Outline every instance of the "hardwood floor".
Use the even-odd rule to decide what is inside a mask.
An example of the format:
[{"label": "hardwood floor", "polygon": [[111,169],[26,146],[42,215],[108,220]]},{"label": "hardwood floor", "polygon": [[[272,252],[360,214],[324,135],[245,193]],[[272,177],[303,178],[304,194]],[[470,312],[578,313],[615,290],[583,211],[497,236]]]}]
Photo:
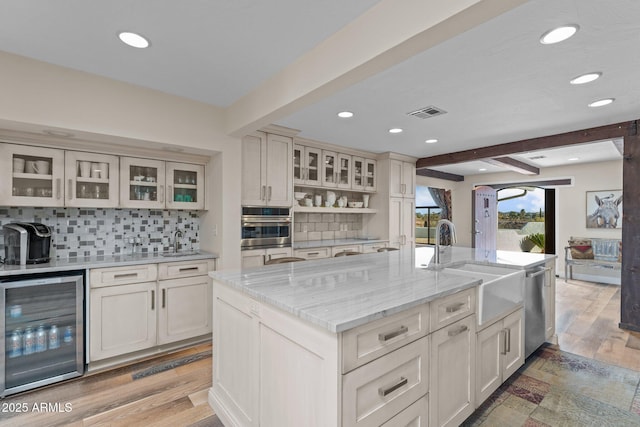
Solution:
[{"label": "hardwood floor", "polygon": [[[207,402],[207,395],[212,379],[211,344],[204,344],[178,352],[109,371],[88,376],[32,391],[10,396],[0,401],[0,426],[98,426],[102,425],[117,426],[192,426],[196,427],[213,426],[222,426]],[[43,403],[51,406],[43,411],[38,410]],[[17,414],[16,409],[27,409]]]},{"label": "hardwood floor", "polygon": [[[209,343],[135,364],[9,397],[0,401],[0,426],[87,426],[98,425],[121,426],[190,426],[195,427],[222,426],[207,403],[207,392],[211,385],[212,371],[211,348]],[[567,282],[557,279],[557,318],[556,329],[561,350],[640,372],[640,334],[619,329],[620,286],[574,281]],[[12,408],[11,404],[26,404],[27,413],[1,412]],[[41,412],[33,409],[44,403],[53,405],[49,411]],[[57,403],[62,412],[52,411]],[[67,402],[72,410],[64,412]]]}]

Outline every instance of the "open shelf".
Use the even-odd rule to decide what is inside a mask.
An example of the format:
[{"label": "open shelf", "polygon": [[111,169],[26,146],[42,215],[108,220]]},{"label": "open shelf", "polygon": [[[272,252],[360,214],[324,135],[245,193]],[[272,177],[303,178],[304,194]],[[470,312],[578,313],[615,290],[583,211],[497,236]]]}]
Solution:
[{"label": "open shelf", "polygon": [[352,208],[344,207],[346,208],[330,207],[316,207],[296,206],[293,207],[294,212],[309,213],[377,213],[377,209],[367,208]]}]

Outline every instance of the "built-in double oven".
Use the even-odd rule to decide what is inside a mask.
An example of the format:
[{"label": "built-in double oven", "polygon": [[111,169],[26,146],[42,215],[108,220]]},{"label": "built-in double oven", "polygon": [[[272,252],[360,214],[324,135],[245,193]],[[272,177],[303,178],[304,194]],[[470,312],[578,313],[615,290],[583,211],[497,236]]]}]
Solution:
[{"label": "built-in double oven", "polygon": [[241,250],[267,248],[291,247],[292,225],[292,221],[290,208],[276,207],[242,207],[241,230]]}]

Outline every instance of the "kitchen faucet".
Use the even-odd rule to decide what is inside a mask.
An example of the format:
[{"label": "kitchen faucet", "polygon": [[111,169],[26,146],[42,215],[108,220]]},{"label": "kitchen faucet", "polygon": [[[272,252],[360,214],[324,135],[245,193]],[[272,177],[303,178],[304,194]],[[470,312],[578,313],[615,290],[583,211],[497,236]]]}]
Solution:
[{"label": "kitchen faucet", "polygon": [[174,252],[178,252],[181,248],[181,243],[179,242],[178,237],[181,239],[183,238],[183,234],[181,230],[180,231],[179,229],[175,231],[174,236]]},{"label": "kitchen faucet", "polygon": [[440,264],[440,251],[441,231],[444,225],[448,226],[450,233],[451,247],[456,241],[456,232],[454,224],[450,221],[446,219],[440,219],[436,225],[436,234],[435,239],[436,237],[435,250],[435,265]]}]

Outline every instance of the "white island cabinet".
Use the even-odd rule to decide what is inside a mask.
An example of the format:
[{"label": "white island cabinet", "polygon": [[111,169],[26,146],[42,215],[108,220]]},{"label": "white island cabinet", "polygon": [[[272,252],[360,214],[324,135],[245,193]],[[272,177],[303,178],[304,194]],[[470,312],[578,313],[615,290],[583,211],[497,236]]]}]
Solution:
[{"label": "white island cabinet", "polygon": [[[501,384],[522,364],[522,304],[494,318],[491,325],[478,324],[481,299],[478,292],[482,279],[443,268],[421,268],[432,264],[433,249],[418,248],[410,251],[404,250],[275,265],[263,268],[210,272],[213,282],[213,379],[208,401],[225,426],[323,426],[457,426],[472,414],[494,384],[493,377]],[[527,268],[547,261],[546,255],[518,255],[511,264],[512,268]],[[473,249],[455,248],[453,261],[486,264],[486,260],[475,260]]]}]

